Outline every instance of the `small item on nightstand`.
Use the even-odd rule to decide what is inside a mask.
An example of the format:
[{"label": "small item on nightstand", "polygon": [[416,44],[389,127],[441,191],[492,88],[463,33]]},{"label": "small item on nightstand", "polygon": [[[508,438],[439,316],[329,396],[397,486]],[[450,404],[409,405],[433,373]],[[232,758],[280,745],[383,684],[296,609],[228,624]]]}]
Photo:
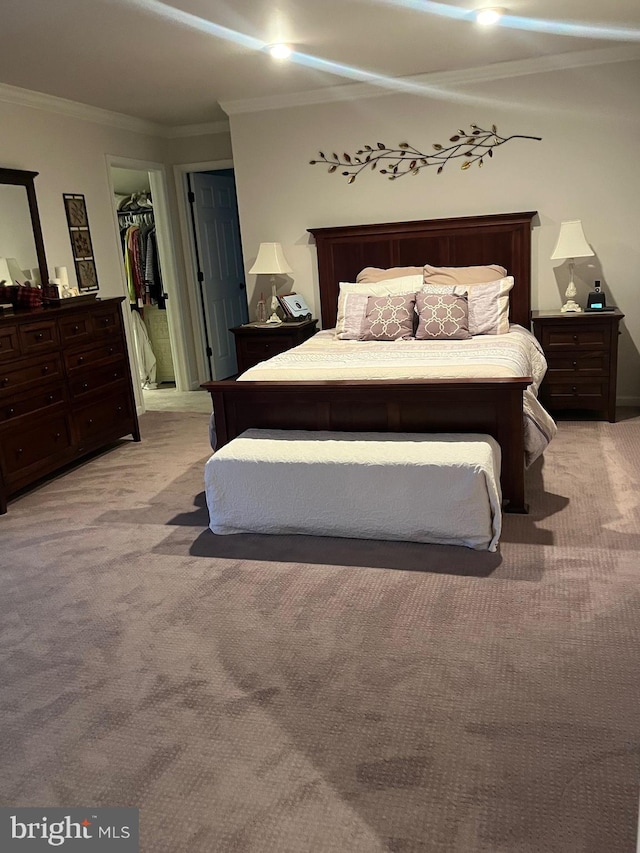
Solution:
[{"label": "small item on nightstand", "polygon": [[601,289],[601,282],[597,279],[594,283],[594,291],[590,292],[588,296],[587,311],[611,311],[615,310],[613,306],[608,307],[606,304],[606,298]]},{"label": "small item on nightstand", "polygon": [[259,300],[257,304],[257,308],[256,321],[259,323],[264,323],[266,320],[266,305],[263,292],[261,292]]}]

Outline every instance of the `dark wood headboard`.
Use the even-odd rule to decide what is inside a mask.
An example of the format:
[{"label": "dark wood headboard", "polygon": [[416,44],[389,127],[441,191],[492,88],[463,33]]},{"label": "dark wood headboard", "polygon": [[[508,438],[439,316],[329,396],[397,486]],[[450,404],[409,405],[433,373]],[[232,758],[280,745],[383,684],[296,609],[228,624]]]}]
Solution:
[{"label": "dark wood headboard", "polygon": [[315,239],[317,249],[322,326],[329,329],[335,326],[340,281],[355,282],[357,274],[365,267],[422,266],[427,263],[436,266],[466,266],[496,263],[504,266],[516,281],[510,296],[510,320],[529,328],[531,301],[531,231],[533,217],[537,215],[535,211],[504,214],[367,225],[308,229]]}]

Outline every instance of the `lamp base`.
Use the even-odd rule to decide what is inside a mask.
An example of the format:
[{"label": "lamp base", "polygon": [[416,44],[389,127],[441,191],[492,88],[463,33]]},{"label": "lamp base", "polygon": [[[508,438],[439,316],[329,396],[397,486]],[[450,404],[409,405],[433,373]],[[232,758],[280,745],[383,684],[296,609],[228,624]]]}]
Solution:
[{"label": "lamp base", "polygon": [[569,299],[561,308],[561,313],[577,313],[582,312],[583,309],[572,299]]}]

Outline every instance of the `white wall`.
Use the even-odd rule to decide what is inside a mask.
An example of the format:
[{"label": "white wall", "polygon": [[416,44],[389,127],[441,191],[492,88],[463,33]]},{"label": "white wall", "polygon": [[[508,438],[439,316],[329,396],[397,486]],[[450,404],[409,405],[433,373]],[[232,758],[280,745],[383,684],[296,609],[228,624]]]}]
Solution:
[{"label": "white wall", "polygon": [[[53,275],[54,266],[67,266],[71,284],[75,284],[75,272],[62,196],[65,192],[85,195],[101,297],[125,296],[119,239],[114,222],[114,202],[110,190],[107,154],[129,160],[163,163],[168,167],[175,163],[190,162],[195,155],[197,160],[213,160],[223,151],[227,157],[230,149],[230,134],[220,133],[170,140],[148,133],[142,133],[30,106],[0,101],[0,124],[2,131],[0,142],[0,166],[39,172],[35,182],[49,274]],[[187,280],[178,228],[177,206],[172,170],[167,168],[167,191],[178,272],[181,305],[186,330],[192,326],[187,295]],[[193,340],[187,340],[187,356],[191,361],[192,379],[197,387],[197,368]]]},{"label": "white wall", "polygon": [[[621,340],[618,392],[621,402],[640,402],[640,312],[638,302],[640,170],[636,162],[640,124],[640,65],[637,61],[547,73],[465,86],[469,100],[448,100],[402,95],[231,115],[231,131],[246,269],[252,265],[260,241],[280,241],[293,270],[293,285],[319,313],[315,251],[306,228],[315,227],[532,210],[539,211],[539,224],[533,231],[533,308],[559,309],[568,279],[567,264],[549,261],[562,219],[580,219],[597,257],[575,262],[578,299],[584,304],[594,279],[602,279],[608,300],[626,313]],[[379,141],[393,146],[405,140],[426,152],[472,122],[485,127],[495,123],[502,134],[524,134],[543,137],[541,142],[515,140],[501,147],[484,167],[462,171],[452,163],[439,176],[430,170],[392,182],[373,172],[363,173],[351,186],[339,175],[308,163],[321,151],[351,152]],[[247,275],[251,311],[256,304],[255,276]]]}]

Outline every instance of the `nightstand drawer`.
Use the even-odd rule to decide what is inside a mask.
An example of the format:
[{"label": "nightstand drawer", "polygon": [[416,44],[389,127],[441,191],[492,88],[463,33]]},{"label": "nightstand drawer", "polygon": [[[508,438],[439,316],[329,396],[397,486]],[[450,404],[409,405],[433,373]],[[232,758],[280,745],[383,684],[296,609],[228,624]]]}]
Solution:
[{"label": "nightstand drawer", "polygon": [[609,349],[611,337],[611,325],[591,325],[587,327],[577,327],[567,328],[565,324],[558,324],[545,324],[542,330],[541,342],[545,352],[562,351],[579,348],[598,349]]},{"label": "nightstand drawer", "polygon": [[547,376],[549,381],[564,379],[568,380],[573,376],[607,376],[609,369],[609,350],[601,350],[557,353],[553,350],[547,354],[548,371]]},{"label": "nightstand drawer", "polygon": [[286,338],[275,338],[272,340],[245,340],[241,343],[244,355],[251,360],[258,361],[264,360],[278,354],[286,351],[291,348],[291,341]]},{"label": "nightstand drawer", "polygon": [[563,382],[553,379],[545,381],[542,389],[541,398],[544,404],[554,409],[585,408],[602,409],[606,404],[608,389],[608,381],[605,379],[601,381],[595,380],[580,380]]}]

